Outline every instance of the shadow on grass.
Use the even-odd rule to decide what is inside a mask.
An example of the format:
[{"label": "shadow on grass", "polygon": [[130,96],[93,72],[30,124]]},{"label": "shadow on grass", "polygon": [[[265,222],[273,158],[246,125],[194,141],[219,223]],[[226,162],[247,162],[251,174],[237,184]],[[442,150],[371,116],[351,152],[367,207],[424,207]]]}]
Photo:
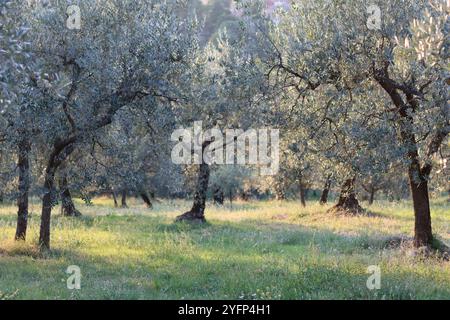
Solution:
[{"label": "shadow on grass", "polygon": [[[71,264],[80,265],[83,275],[83,290],[74,298],[111,299],[179,299],[183,298],[200,299],[375,299],[383,298],[409,299],[417,296],[420,290],[438,292],[442,297],[449,292],[431,277],[414,275],[414,282],[411,286],[411,272],[400,272],[396,269],[383,271],[383,288],[379,291],[369,291],[365,285],[367,278],[365,262],[352,257],[352,253],[370,250],[369,255],[378,261],[379,257],[372,253],[385,247],[386,239],[363,235],[343,235],[320,229],[315,229],[288,223],[252,220],[245,220],[238,222],[211,221],[205,224],[173,223],[158,217],[85,217],[75,220],[74,228],[79,225],[101,230],[107,225],[112,227],[108,231],[121,237],[112,237],[109,243],[98,242],[96,246],[123,245],[119,240],[140,238],[146,240],[136,248],[148,253],[137,257],[119,256],[102,256],[84,251],[83,247],[72,250],[58,248],[58,239],[52,239],[56,248],[42,256],[33,257],[37,261],[25,261],[21,259],[3,259],[0,263],[0,278],[6,285],[5,290],[20,289],[17,298],[27,298],[39,293],[47,297],[72,298],[61,279],[66,279],[65,269]],[[175,238],[180,234],[189,238],[187,243],[159,247],[165,239]],[[30,255],[30,251],[14,250],[3,252],[6,256],[19,258]],[[436,288],[423,289],[426,283],[436,283]]]}]

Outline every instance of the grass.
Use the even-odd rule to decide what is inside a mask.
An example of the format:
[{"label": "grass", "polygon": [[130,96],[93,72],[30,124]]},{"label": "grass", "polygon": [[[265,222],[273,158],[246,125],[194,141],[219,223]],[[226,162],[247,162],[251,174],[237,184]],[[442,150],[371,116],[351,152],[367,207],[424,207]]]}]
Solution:
[{"label": "grass", "polygon": [[[204,225],[173,224],[174,217],[190,208],[187,201],[164,201],[156,204],[154,210],[148,210],[139,202],[130,200],[131,209],[114,209],[109,198],[94,199],[94,206],[85,206],[79,201],[78,206],[85,216],[81,218],[63,218],[55,207],[52,223],[52,251],[43,255],[36,249],[39,227],[39,204],[33,204],[27,243],[16,243],[10,239],[14,237],[16,208],[12,206],[0,206],[0,299],[423,299],[450,299],[450,263],[434,258],[424,259],[410,254],[407,247],[386,247],[387,239],[394,237],[412,237],[414,223],[411,203],[379,202],[370,207],[373,217],[332,216],[325,213],[327,208],[310,202],[305,209],[296,202],[239,202],[220,208],[212,206],[207,208],[208,223]],[[434,232],[441,241],[450,246],[450,207],[445,198],[433,201],[432,211]],[[65,272],[69,265],[78,265],[82,271],[81,290],[68,290],[66,284],[68,276]],[[369,265],[378,265],[381,269],[381,290],[370,290],[365,286],[369,276],[366,272]]]}]

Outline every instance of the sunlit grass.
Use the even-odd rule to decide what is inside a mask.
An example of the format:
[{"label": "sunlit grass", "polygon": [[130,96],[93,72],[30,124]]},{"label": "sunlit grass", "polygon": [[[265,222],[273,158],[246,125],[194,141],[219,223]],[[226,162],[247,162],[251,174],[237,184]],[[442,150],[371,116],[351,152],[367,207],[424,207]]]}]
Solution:
[{"label": "sunlit grass", "polygon": [[[295,201],[234,202],[221,208],[210,205],[207,209],[207,225],[173,224],[173,218],[189,209],[190,202],[178,200],[156,202],[154,210],[147,209],[139,200],[129,199],[130,209],[114,209],[112,199],[101,197],[93,200],[93,207],[76,202],[83,215],[82,219],[59,217],[59,208],[55,208],[52,220],[52,252],[41,254],[36,248],[39,229],[39,203],[33,201],[27,243],[14,243],[16,207],[12,206],[0,206],[0,293],[8,298],[21,299],[248,299],[450,299],[450,263],[433,258],[424,260],[409,254],[407,248],[388,248],[385,240],[394,237],[413,237],[414,220],[411,204],[406,202],[399,203],[379,202],[367,209],[375,216],[369,217],[334,216],[326,213],[327,207],[312,202],[304,209]],[[446,199],[432,202],[433,229],[437,237],[450,245],[450,207]],[[69,265],[78,265],[82,272],[82,289],[73,291],[66,288],[66,270]],[[380,265],[382,272],[382,289],[373,291],[366,288],[368,265]]]}]

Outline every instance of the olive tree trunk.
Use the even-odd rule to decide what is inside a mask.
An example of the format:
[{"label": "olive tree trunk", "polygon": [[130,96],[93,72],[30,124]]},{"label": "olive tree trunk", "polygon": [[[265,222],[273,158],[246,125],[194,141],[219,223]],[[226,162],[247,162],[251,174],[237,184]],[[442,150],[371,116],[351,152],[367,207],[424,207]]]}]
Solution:
[{"label": "olive tree trunk", "polygon": [[320,201],[319,201],[321,205],[327,204],[328,200],[328,197],[331,186],[331,177],[329,176],[326,181],[322,192],[321,194]]},{"label": "olive tree trunk", "polygon": [[357,199],[355,189],[355,178],[351,178],[346,180],[342,186],[338,202],[334,207],[329,210],[331,212],[343,213],[355,215],[360,214],[364,212]]},{"label": "olive tree trunk", "polygon": [[127,191],[125,188],[123,191],[122,189],[121,202],[121,207],[124,208],[128,208],[127,201]]},{"label": "olive tree trunk", "polygon": [[71,193],[68,184],[68,182],[66,174],[63,174],[60,179],[59,184],[60,189],[61,205],[61,213],[63,216],[72,217],[78,217],[82,215],[80,211],[77,210],[73,201]]},{"label": "olive tree trunk", "polygon": [[205,222],[206,220],[204,214],[206,203],[206,199],[209,180],[210,174],[210,169],[209,164],[203,163],[199,165],[198,181],[197,179],[196,190],[194,196],[194,201],[191,210],[177,217],[175,221],[188,221]]},{"label": "olive tree trunk", "polygon": [[111,192],[113,199],[114,203],[114,207],[116,208],[118,207],[118,203],[117,198],[115,191],[113,191]]},{"label": "olive tree trunk", "polygon": [[152,209],[153,207],[153,205],[149,196],[146,191],[141,191],[140,194],[140,196],[144,202],[146,204],[147,208]]},{"label": "olive tree trunk", "polygon": [[[414,120],[412,115],[419,107],[419,102],[407,87],[400,89],[395,82],[390,78],[387,67],[375,73],[375,78],[380,85],[390,97],[393,103],[397,108],[397,123],[400,129],[401,141],[407,150],[406,157],[409,161],[408,172],[409,181],[412,195],[415,219],[415,238],[414,243],[415,247],[431,247],[433,240],[429,200],[428,179],[432,169],[432,165],[429,161],[422,166],[420,162],[418,147],[416,138],[414,132]],[[449,129],[436,132],[429,145],[426,156],[430,157],[438,151],[439,147],[446,137]],[[401,90],[404,95],[401,94],[399,90]]]},{"label": "olive tree trunk", "polygon": [[49,157],[44,176],[44,185],[43,183],[44,194],[42,200],[42,206],[40,230],[39,241],[39,245],[41,249],[50,249],[51,214],[55,201],[56,196],[55,187],[55,176],[56,172],[65,159],[74,151],[74,145],[73,147],[74,137],[65,141],[56,141],[53,150]]},{"label": "olive tree trunk", "polygon": [[19,149],[18,158],[19,180],[19,193],[17,201],[18,208],[17,227],[16,226],[15,240],[25,240],[26,236],[28,219],[29,196],[30,180],[30,163],[29,159],[30,145],[28,137],[23,136],[21,140],[18,145]]},{"label": "olive tree trunk", "polygon": [[220,187],[215,187],[214,189],[213,196],[214,204],[219,205],[223,205],[224,203],[224,193]]}]

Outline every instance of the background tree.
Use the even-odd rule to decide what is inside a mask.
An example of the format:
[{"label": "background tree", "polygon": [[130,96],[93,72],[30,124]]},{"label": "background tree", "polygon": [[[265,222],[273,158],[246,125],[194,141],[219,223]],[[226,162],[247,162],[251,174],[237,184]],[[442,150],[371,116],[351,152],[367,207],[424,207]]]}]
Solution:
[{"label": "background tree", "polygon": [[[333,86],[340,93],[346,92],[350,96],[356,92],[366,92],[368,96],[373,86],[378,86],[382,91],[378,97],[382,101],[389,99],[391,103],[387,109],[383,102],[375,109],[384,116],[380,119],[381,126],[394,128],[398,133],[399,142],[397,150],[407,165],[413,199],[415,216],[415,246],[432,246],[432,236],[428,189],[428,182],[432,168],[432,164],[429,159],[439,150],[449,131],[448,108],[447,70],[443,69],[440,64],[429,64],[420,56],[415,55],[406,60],[402,54],[397,39],[412,35],[414,31],[413,21],[420,21],[426,9],[444,19],[443,10],[436,10],[429,1],[387,1],[380,5],[382,16],[380,28],[369,28],[368,22],[371,17],[367,13],[367,4],[363,1],[355,1],[348,3],[324,0],[297,3],[288,11],[283,13],[279,23],[271,23],[269,19],[261,16],[253,21],[249,28],[261,31],[253,34],[255,38],[251,45],[256,45],[261,58],[261,66],[266,69],[269,80],[283,86],[284,91],[291,91],[299,97],[298,101],[315,91],[321,91],[326,86]],[[446,58],[445,41],[437,41],[438,52],[443,53],[437,59]],[[441,31],[435,34],[445,35],[446,22],[435,26]],[[254,8],[247,3],[247,12],[255,12]],[[346,118],[346,112],[341,112],[341,118],[352,121]],[[403,63],[394,63],[399,61],[401,56]]]}]

